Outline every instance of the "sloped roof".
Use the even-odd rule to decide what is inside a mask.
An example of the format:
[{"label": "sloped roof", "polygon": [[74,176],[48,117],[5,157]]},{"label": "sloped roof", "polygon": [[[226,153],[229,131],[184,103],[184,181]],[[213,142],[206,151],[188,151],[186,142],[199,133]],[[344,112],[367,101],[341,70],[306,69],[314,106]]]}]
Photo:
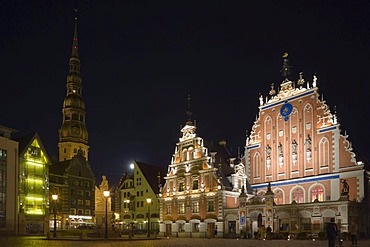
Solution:
[{"label": "sloped roof", "polygon": [[167,168],[157,166],[148,164],[141,162],[135,160],[136,165],[137,164],[145,178],[156,195],[157,194],[159,193],[158,179],[158,175],[160,175],[160,182],[163,186],[164,182],[164,178],[162,178],[166,175],[167,171]]},{"label": "sloped roof", "polygon": [[354,154],[355,152],[356,157],[355,157],[357,162],[362,161],[364,164],[364,169],[368,171],[370,171],[370,165],[365,156],[363,156],[355,146],[352,146],[353,150]]},{"label": "sloped roof", "polygon": [[67,161],[63,161],[57,162],[53,164],[49,167],[49,173],[52,174],[63,176],[63,173],[64,175],[66,169],[70,166],[70,161],[72,160],[65,160]]},{"label": "sloped roof", "polygon": [[[71,159],[70,160],[60,161],[49,166],[49,173],[62,176],[66,173],[66,171],[71,165],[73,160],[74,160],[78,159],[80,164],[88,164],[88,162],[84,156],[81,150],[78,150],[77,154]],[[88,166],[91,173],[92,173],[90,166]]]},{"label": "sloped roof", "polygon": [[49,156],[48,155],[47,151],[44,146],[42,142],[40,137],[37,132],[33,132],[35,133],[30,133],[23,135],[18,136],[13,139],[18,142],[19,142],[19,155],[22,156],[24,155],[28,148],[32,143],[34,139],[37,139],[38,143],[46,156],[48,160],[48,162],[51,162],[51,160]]},{"label": "sloped roof", "polygon": [[[208,147],[210,152],[216,152],[215,161],[214,166],[219,169],[218,170],[217,175],[221,178],[221,182],[225,187],[225,189],[230,190],[232,190],[233,185],[232,185],[230,180],[227,178],[232,176],[231,175],[235,173],[234,169],[230,166],[230,159],[232,158],[236,158],[230,152],[227,148],[226,142],[224,141],[219,142],[215,144],[212,142],[205,141],[206,147]],[[246,189],[247,193],[251,193],[254,191],[253,190],[247,178],[246,185],[247,183],[247,187]],[[239,164],[241,159],[237,157],[234,161],[235,164]]]}]

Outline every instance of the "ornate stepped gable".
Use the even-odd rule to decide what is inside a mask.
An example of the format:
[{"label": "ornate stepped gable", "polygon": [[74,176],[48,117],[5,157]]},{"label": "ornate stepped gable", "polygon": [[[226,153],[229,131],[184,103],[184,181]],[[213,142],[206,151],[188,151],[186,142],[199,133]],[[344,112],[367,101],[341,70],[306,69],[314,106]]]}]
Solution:
[{"label": "ornate stepped gable", "polygon": [[161,208],[161,220],[169,221],[184,220],[188,221],[192,219],[205,220],[210,218],[217,219],[222,219],[224,208],[237,208],[237,198],[247,185],[244,166],[239,159],[232,158],[226,147],[226,142],[223,141],[215,145],[207,143],[200,137],[196,136],[196,126],[190,118],[191,113],[189,109],[187,112],[189,119],[181,130],[182,135],[177,144],[165,177],[165,182],[164,186],[160,188]]},{"label": "ornate stepped gable", "polygon": [[[301,72],[296,83],[289,79],[289,66],[287,57],[284,57],[283,72],[284,78],[276,94],[273,83],[270,92],[270,98],[263,99],[261,94],[260,99],[259,114],[254,123],[251,132],[246,141],[246,163],[249,181],[253,184],[258,184],[282,180],[337,173],[344,171],[359,170],[363,168],[363,162],[357,160],[351,144],[346,133],[342,133],[337,119],[336,112],[332,113],[319,91],[317,84],[318,78],[314,75],[311,83],[305,80]],[[353,197],[361,197],[361,194],[352,194]]]}]

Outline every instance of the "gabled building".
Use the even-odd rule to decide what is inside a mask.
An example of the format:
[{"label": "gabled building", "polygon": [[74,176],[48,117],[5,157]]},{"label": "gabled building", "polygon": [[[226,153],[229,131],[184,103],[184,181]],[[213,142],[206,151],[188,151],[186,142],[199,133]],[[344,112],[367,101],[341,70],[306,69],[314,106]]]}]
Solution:
[{"label": "gabled building", "polygon": [[67,90],[63,105],[62,112],[63,116],[62,125],[59,131],[59,162],[54,163],[50,168],[50,197],[54,194],[58,194],[58,199],[55,203],[57,208],[57,229],[77,228],[86,222],[94,222],[95,208],[95,178],[88,160],[88,153],[89,149],[88,142],[88,134],[86,126],[86,112],[85,103],[82,96],[82,80],[80,74],[80,65],[77,28],[77,18],[75,18],[72,51],[69,61],[69,69],[66,86]]},{"label": "gabled building", "polygon": [[286,54],[283,64],[283,80],[276,91],[273,84],[266,100],[261,96],[258,116],[246,141],[245,152],[243,159],[251,186],[255,192],[255,198],[250,200],[244,197],[240,201],[240,213],[246,212],[247,218],[242,227],[246,227],[252,232],[263,231],[266,227],[270,226],[274,232],[298,234],[318,234],[325,231],[325,225],[333,217],[343,233],[348,231],[348,227],[352,221],[358,224],[361,235],[369,236],[369,211],[370,207],[369,186],[369,168],[367,162],[357,153],[349,139],[347,133],[342,131],[335,112],[331,110],[319,92],[318,79],[315,75],[311,81],[306,81],[301,72],[296,82],[290,79],[290,68],[289,61]]},{"label": "gabled building", "polygon": [[[57,229],[76,229],[85,223],[93,223],[95,220],[95,178],[90,165],[84,155],[82,150],[79,150],[75,156],[71,160],[61,161],[50,166],[50,199],[54,194],[58,195],[58,199],[56,203],[57,211]],[[51,221],[53,217],[51,213],[50,217]]]},{"label": "gabled building", "polygon": [[231,157],[226,148],[226,142],[221,142],[213,146],[206,147],[203,138],[196,135],[196,126],[190,118],[191,114],[190,108],[187,112],[189,119],[181,130],[182,136],[176,144],[175,152],[172,156],[165,179],[165,183],[160,194],[160,236],[194,237],[235,236],[238,225],[238,198],[241,193],[245,193],[244,189],[248,187],[245,172],[245,166],[241,163],[234,163],[236,159]]},{"label": "gabled building", "polygon": [[[137,161],[132,164],[132,174],[124,174],[115,190],[116,200],[116,209],[120,210],[116,212],[120,217],[120,223],[123,230],[125,232],[132,230],[139,232],[146,232],[148,228],[148,222],[149,224],[150,233],[157,233],[159,230],[159,212],[160,207],[158,199],[158,196],[160,192],[160,185],[163,184],[163,177],[166,172],[166,168],[157,166]],[[146,200],[150,198],[150,203]]]},{"label": "gabled building", "polygon": [[49,171],[50,159],[37,133],[26,135],[18,135],[18,137],[12,138],[12,133],[18,131],[4,126],[0,126],[0,234],[36,235],[45,235],[49,230]]},{"label": "gabled building", "polygon": [[19,143],[19,180],[14,189],[18,189],[12,193],[18,196],[17,210],[19,214],[18,224],[16,232],[21,235],[46,235],[49,230],[49,219],[48,215],[49,211],[49,172],[50,160],[38,134],[33,134],[16,139]]}]

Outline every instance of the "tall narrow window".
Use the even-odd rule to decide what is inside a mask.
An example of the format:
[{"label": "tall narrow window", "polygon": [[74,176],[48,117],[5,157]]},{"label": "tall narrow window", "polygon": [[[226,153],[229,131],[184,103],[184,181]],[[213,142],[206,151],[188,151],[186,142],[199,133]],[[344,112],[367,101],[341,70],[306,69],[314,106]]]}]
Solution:
[{"label": "tall narrow window", "polygon": [[192,204],[192,213],[199,213],[199,202],[197,201],[193,201]]},{"label": "tall narrow window", "polygon": [[179,192],[184,191],[184,182],[180,182],[179,185]]},{"label": "tall narrow window", "polygon": [[193,190],[197,190],[198,188],[198,180],[193,180],[193,184],[192,188]]},{"label": "tall narrow window", "polygon": [[185,206],[184,202],[180,202],[182,203],[179,203],[178,213],[180,214],[184,214],[185,212]]},{"label": "tall narrow window", "polygon": [[215,211],[214,202],[215,201],[208,201],[208,210],[206,211],[210,212],[214,212]]}]

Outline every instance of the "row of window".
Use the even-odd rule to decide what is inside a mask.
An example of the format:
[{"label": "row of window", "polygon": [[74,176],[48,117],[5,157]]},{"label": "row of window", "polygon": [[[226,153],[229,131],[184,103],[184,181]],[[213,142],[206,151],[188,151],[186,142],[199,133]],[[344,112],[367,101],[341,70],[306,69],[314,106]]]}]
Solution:
[{"label": "row of window", "polygon": [[[123,206],[125,209],[134,210],[134,208],[130,208],[133,206],[131,205],[135,205],[135,204],[133,204],[135,202],[124,202]],[[142,207],[146,207],[147,206],[147,202],[145,201],[136,201],[136,205],[136,208]]]},{"label": "row of window", "polygon": [[[190,207],[192,213],[199,213],[200,209],[200,206],[198,201],[192,201],[191,204],[191,209]],[[178,214],[185,214],[186,207],[185,206],[185,202],[180,202],[179,201],[177,211],[178,209]],[[207,204],[207,212],[215,212],[215,202],[213,201],[208,201]],[[172,206],[171,204],[167,204],[166,207],[166,214],[169,215],[172,213]]]},{"label": "row of window", "polygon": [[72,186],[86,187],[90,187],[90,183],[89,181],[77,180],[72,179],[70,183],[71,183]]},{"label": "row of window", "polygon": [[[75,147],[73,151],[75,155],[76,154],[77,154],[78,149],[76,148]],[[67,152],[67,148],[63,148],[65,149],[63,151],[65,155]],[[84,150],[82,150],[84,156],[86,156],[86,151]]]},{"label": "row of window", "polygon": [[71,189],[70,195],[75,196],[84,196],[86,198],[90,198],[91,194],[90,191],[77,190]]},{"label": "row of window", "polygon": [[[320,167],[328,167],[330,164],[330,147],[329,140],[325,137],[324,137],[319,141],[318,146],[318,153],[317,151],[318,159],[318,164],[320,164]],[[256,152],[254,155],[252,160],[253,168],[252,174],[254,178],[257,178],[261,176],[261,171],[262,173],[261,167],[260,169],[261,165],[262,158],[260,153]],[[296,163],[294,164],[297,166],[300,164]]]},{"label": "row of window", "polygon": [[[191,225],[192,232],[199,232],[199,228],[200,224],[198,223],[191,223],[192,227]],[[178,231],[181,232],[185,232],[185,223],[178,223]]]},{"label": "row of window", "polygon": [[65,115],[64,120],[75,120],[79,121],[84,122],[84,115],[75,113],[72,114],[72,119],[70,115]]},{"label": "row of window", "polygon": [[91,210],[89,209],[81,209],[71,208],[70,210],[70,214],[73,215],[91,215]]},{"label": "row of window", "polygon": [[[309,193],[310,198],[309,198],[311,202],[315,201],[316,199],[319,201],[324,201],[324,190],[322,186],[321,185],[317,185],[313,187],[312,187]],[[299,188],[294,188],[291,192],[291,202],[295,201],[297,203],[305,203],[305,198],[304,191],[302,188],[298,187]],[[273,190],[274,194],[274,200],[275,204],[279,205],[280,204],[285,204],[283,191],[279,189]],[[257,195],[261,198],[263,198],[265,193],[264,191],[260,191]],[[330,197],[325,199],[330,200]]]},{"label": "row of window", "polygon": [[87,207],[91,206],[91,200],[87,200],[75,199],[71,199],[70,202],[71,205],[87,206],[89,206]]}]

